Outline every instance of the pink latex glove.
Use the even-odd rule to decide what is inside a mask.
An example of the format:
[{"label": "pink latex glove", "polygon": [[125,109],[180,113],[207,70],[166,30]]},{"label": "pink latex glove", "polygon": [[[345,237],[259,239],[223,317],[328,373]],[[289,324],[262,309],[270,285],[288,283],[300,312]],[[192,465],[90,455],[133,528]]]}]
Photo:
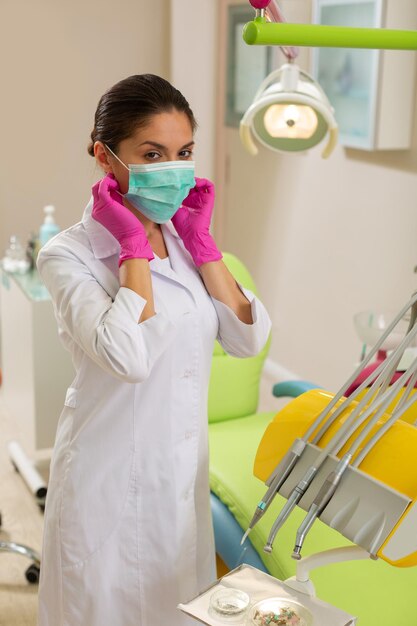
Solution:
[{"label": "pink latex glove", "polygon": [[215,191],[213,183],[206,179],[196,178],[196,186],[189,193],[189,194],[171,220],[183,242],[185,247],[191,255],[197,267],[205,263],[215,261],[222,259],[222,255],[209,231],[210,224],[214,206]]},{"label": "pink latex glove", "polygon": [[92,217],[106,228],[117,240],[120,243],[121,249],[119,260],[119,268],[123,261],[133,258],[146,258],[150,262],[154,257],[151,247],[148,241],[145,229],[139,219],[128,209],[123,205],[123,201],[119,189],[118,183],[112,174],[107,174],[104,178],[99,181],[93,186],[92,191],[94,200],[92,213]]}]

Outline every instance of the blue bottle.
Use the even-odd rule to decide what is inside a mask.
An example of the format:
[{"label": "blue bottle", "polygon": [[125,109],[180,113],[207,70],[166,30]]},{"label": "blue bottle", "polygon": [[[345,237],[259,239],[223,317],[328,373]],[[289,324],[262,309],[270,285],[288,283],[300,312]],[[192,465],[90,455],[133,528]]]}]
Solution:
[{"label": "blue bottle", "polygon": [[51,205],[48,205],[43,208],[45,215],[44,221],[39,230],[39,235],[40,245],[42,246],[50,239],[60,232],[60,228],[55,222],[53,215],[55,211],[55,207]]}]

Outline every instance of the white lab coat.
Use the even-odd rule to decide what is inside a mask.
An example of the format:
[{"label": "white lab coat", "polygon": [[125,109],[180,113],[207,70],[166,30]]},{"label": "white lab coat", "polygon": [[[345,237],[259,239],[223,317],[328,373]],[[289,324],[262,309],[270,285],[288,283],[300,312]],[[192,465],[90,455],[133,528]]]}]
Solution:
[{"label": "white lab coat", "polygon": [[120,288],[118,277],[119,244],[110,233],[91,217],[91,200],[81,222],[56,236],[40,251],[38,269],[51,295],[62,341],[71,353],[77,375],[67,393],[59,423],[52,460],[45,515],[45,526],[39,597],[39,626],[191,626],[196,624],[176,609],[177,603],[190,600],[215,579],[215,560],[209,500],[207,398],[213,344],[216,337],[228,353],[240,357],[256,355],[264,346],[270,331],[270,320],[261,302],[249,291],[242,289],[251,304],[253,325],[243,324],[229,307],[211,298],[172,224],[161,226],[172,267],[157,257],[150,263],[156,315],[141,324],[137,323],[146,301],[129,288]]}]

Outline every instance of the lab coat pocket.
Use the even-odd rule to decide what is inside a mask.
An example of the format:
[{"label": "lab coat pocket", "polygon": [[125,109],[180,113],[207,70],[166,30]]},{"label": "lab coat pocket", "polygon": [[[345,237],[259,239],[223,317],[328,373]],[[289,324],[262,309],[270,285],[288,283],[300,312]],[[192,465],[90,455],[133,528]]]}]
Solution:
[{"label": "lab coat pocket", "polygon": [[59,514],[59,523],[61,542],[61,561],[64,568],[75,567],[88,560],[96,553],[102,549],[111,536],[117,535],[118,525],[122,519],[134,478],[133,452],[124,451],[124,458],[115,452],[115,463],[110,460],[107,469],[95,463],[95,454],[72,448],[66,453],[66,465],[61,486],[61,504]]}]

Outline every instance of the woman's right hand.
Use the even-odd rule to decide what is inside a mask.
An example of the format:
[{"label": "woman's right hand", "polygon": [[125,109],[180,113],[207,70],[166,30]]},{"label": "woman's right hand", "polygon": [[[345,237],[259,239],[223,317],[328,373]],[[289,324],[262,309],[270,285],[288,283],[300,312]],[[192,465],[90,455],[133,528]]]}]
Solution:
[{"label": "woman's right hand", "polygon": [[154,257],[151,247],[148,241],[145,229],[140,221],[129,209],[124,206],[118,183],[112,174],[108,174],[95,184],[92,189],[94,203],[93,204],[92,217],[106,228],[117,240],[120,243],[121,249],[119,260],[119,267],[123,261],[134,258],[145,258],[150,262]]}]

